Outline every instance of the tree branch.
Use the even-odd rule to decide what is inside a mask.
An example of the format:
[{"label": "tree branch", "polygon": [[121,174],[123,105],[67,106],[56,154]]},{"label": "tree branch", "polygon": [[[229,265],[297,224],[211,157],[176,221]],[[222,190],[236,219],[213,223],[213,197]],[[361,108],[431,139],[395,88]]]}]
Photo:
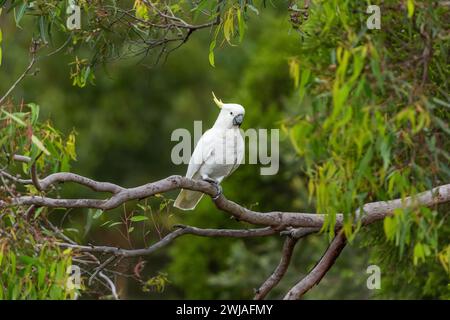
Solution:
[{"label": "tree branch", "polygon": [[60,246],[75,249],[81,252],[86,252],[108,254],[113,254],[114,256],[125,257],[132,257],[148,255],[169,244],[174,240],[182,235],[189,234],[206,237],[223,237],[242,238],[255,237],[270,236],[280,231],[276,229],[269,227],[257,229],[237,229],[233,230],[227,229],[203,229],[190,226],[176,225],[178,229],[170,233],[154,244],[147,248],[139,249],[125,249],[108,246],[89,246],[77,245],[70,243],[59,243]]},{"label": "tree branch", "polygon": [[42,191],[43,190],[39,179],[38,176],[36,167],[36,163],[39,158],[43,153],[42,151],[33,162],[30,167],[30,170],[31,180],[34,186],[38,191]]},{"label": "tree branch", "polygon": [[284,276],[288,268],[292,255],[294,249],[298,239],[294,238],[288,237],[285,241],[283,246],[281,259],[278,265],[274,271],[270,276],[260,287],[256,292],[254,299],[256,300],[260,300],[264,299],[269,292],[279,283]]},{"label": "tree branch", "polygon": [[339,231],[316,266],[299,282],[293,287],[289,291],[284,298],[286,300],[290,300],[299,299],[300,297],[314,286],[318,284],[328,271],[334,263],[346,244],[346,240],[345,233],[343,231]]},{"label": "tree branch", "polygon": [[[41,196],[23,196],[12,199],[10,204],[0,203],[0,206],[13,205],[31,205],[44,206],[52,208],[94,208],[104,210],[113,209],[128,201],[141,199],[181,188],[196,191],[202,192],[212,197],[216,195],[216,189],[210,183],[199,180],[194,180],[179,176],[172,176],[155,182],[132,188],[125,188],[106,182],[99,182],[71,173],[56,173],[40,181],[41,186],[45,190],[49,185],[61,182],[75,182],[89,187],[95,191],[105,191],[113,193],[111,197],[104,200],[96,199],[58,199]],[[232,215],[238,220],[257,225],[314,228],[321,228],[326,218],[326,214],[275,211],[269,212],[259,212],[247,209],[228,199],[222,194],[214,202],[217,208]],[[428,207],[450,201],[450,184],[437,187],[414,196],[387,201],[381,201],[369,203],[363,206],[362,213],[358,213],[363,225],[370,224],[392,214],[395,209],[407,207],[422,206]],[[343,224],[343,214],[336,214],[336,227],[340,228]]]}]

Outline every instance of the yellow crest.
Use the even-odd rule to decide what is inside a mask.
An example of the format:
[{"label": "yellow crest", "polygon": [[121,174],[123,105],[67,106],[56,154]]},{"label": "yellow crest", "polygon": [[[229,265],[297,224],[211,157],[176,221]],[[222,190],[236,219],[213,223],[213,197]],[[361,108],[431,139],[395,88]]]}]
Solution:
[{"label": "yellow crest", "polygon": [[213,98],[214,101],[216,105],[220,108],[222,108],[223,104],[223,102],[221,100],[217,99],[217,98],[214,93],[215,92],[212,92]]}]

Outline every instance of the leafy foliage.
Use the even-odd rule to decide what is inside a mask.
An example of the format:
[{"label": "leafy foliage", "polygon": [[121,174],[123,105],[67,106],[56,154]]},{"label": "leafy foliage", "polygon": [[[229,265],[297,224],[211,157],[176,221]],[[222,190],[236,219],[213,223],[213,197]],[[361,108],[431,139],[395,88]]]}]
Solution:
[{"label": "leafy foliage", "polygon": [[[303,26],[303,31],[307,34],[296,58],[290,62],[290,69],[299,97],[300,112],[285,122],[284,129],[298,154],[305,159],[305,171],[309,178],[308,188],[311,199],[315,199],[318,212],[327,213],[328,217],[324,227],[333,237],[336,212],[344,212],[346,233],[351,239],[354,234],[352,227],[354,216],[364,203],[413,195],[449,180],[448,159],[448,128],[449,104],[441,102],[448,100],[448,83],[439,71],[448,67],[448,57],[442,56],[442,51],[448,44],[437,35],[445,29],[441,22],[447,14],[439,8],[433,9],[430,2],[416,3],[422,10],[411,16],[411,8],[406,12],[392,2],[383,17],[383,31],[372,31],[364,28],[365,15],[352,14],[357,8],[355,3],[335,1],[316,1],[311,8],[310,18]],[[439,251],[445,248],[438,248],[437,235],[445,220],[444,212],[420,208],[410,212],[397,211],[392,218],[385,219],[384,226],[387,239],[394,241],[402,254],[406,245],[414,246],[413,261],[415,265],[429,258],[436,259]],[[406,42],[412,45],[400,54],[393,54],[402,50],[396,46]],[[422,38],[434,38],[429,41],[416,41]],[[414,64],[425,67],[411,69]]]},{"label": "leafy foliage", "polygon": [[54,243],[54,239],[51,234],[42,234],[37,225],[28,222],[15,212],[10,211],[1,213],[0,226],[2,234],[0,241],[0,300],[33,299],[50,299],[54,300],[74,298],[76,291],[68,286],[69,276],[68,271],[72,264],[71,254],[70,250],[62,251]]},{"label": "leafy foliage", "polygon": [[[42,208],[3,208],[0,215],[0,299],[70,299],[76,297],[77,291],[68,285],[69,275],[68,271],[72,264],[72,255],[70,250],[63,251],[55,242],[57,241],[54,232],[42,227],[41,223],[46,220],[47,209]],[[3,158],[2,163],[7,165],[1,169],[11,168],[19,178],[21,174],[29,175],[32,163],[43,172],[52,172],[70,170],[69,160],[76,159],[75,148],[75,136],[72,132],[67,139],[63,139],[61,134],[51,126],[50,122],[42,124],[38,122],[39,110],[39,105],[32,103],[18,107],[2,107],[0,119],[0,134]],[[40,192],[30,185],[25,190],[17,185],[14,180],[8,182],[2,177],[2,186],[0,190],[1,200],[7,202],[22,193],[36,195]],[[15,165],[11,157],[14,153],[29,156],[32,161],[19,165]]]}]

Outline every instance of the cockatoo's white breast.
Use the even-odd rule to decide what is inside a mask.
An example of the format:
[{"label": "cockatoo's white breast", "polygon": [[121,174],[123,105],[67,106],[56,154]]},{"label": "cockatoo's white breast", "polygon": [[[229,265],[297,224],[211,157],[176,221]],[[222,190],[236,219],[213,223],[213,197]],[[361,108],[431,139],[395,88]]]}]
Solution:
[{"label": "cockatoo's white breast", "polygon": [[204,164],[199,169],[199,175],[202,179],[206,177],[220,182],[224,178],[229,175],[239,166],[243,159],[244,153],[244,141],[240,131],[238,128],[226,129],[221,129],[213,128],[209,130],[208,135],[211,134],[214,138],[213,148],[206,153],[208,155],[204,159]]}]

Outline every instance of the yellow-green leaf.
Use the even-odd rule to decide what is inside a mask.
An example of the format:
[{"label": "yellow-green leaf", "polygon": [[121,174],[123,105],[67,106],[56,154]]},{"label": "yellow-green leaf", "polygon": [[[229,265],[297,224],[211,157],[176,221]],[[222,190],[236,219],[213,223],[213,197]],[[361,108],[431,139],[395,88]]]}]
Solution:
[{"label": "yellow-green leaf", "polygon": [[134,222],[138,222],[148,220],[148,217],[141,215],[137,215],[139,216],[134,216],[129,219]]},{"label": "yellow-green leaf", "polygon": [[41,141],[34,135],[32,135],[32,141],[36,146],[37,147],[47,155],[50,155],[50,153],[45,147]]},{"label": "yellow-green leaf", "polygon": [[389,241],[392,241],[393,240],[396,233],[397,226],[397,222],[395,218],[393,217],[386,217],[383,224],[384,230],[386,237]]},{"label": "yellow-green leaf", "polygon": [[211,42],[209,50],[209,57],[208,55],[210,65],[213,67],[215,67],[215,62],[214,49],[216,45],[216,41],[215,39]]},{"label": "yellow-green leaf", "polygon": [[425,253],[423,245],[421,243],[417,243],[414,247],[413,261],[414,265],[417,265],[421,260],[425,260]]},{"label": "yellow-green leaf", "polygon": [[10,113],[5,110],[2,110],[2,112],[6,114],[6,116],[13,120],[22,126],[27,126],[25,122],[18,117],[13,114]]},{"label": "yellow-green leaf", "polygon": [[297,88],[299,84],[300,78],[300,67],[299,62],[297,58],[292,58],[288,60],[289,68],[289,72],[290,76],[294,81],[294,86]]},{"label": "yellow-green leaf", "polygon": [[238,22],[239,32],[239,41],[242,42],[244,37],[245,31],[245,23],[240,8],[238,8],[237,11]]},{"label": "yellow-green leaf", "polygon": [[224,36],[228,43],[231,44],[231,37],[233,36],[234,32],[234,21],[233,8],[230,8],[227,13],[225,17],[224,27],[223,32],[224,32]]},{"label": "yellow-green leaf", "polygon": [[415,7],[414,2],[414,0],[407,0],[407,4],[408,18],[411,18],[413,16]]}]

